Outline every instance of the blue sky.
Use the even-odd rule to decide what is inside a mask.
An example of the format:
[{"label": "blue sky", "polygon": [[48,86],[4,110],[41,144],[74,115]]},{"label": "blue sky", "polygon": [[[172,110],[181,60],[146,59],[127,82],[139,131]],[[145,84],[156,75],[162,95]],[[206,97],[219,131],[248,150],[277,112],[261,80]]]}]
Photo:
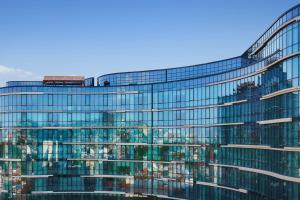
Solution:
[{"label": "blue sky", "polygon": [[185,0],[111,0],[104,1],[98,0],[17,0],[0,0],[0,84],[8,80],[38,80],[44,75],[74,75],[97,76],[109,73],[117,72],[181,66],[208,62],[240,55],[273,23],[275,19],[285,11],[300,2],[293,0],[208,0],[199,0],[195,1]]}]

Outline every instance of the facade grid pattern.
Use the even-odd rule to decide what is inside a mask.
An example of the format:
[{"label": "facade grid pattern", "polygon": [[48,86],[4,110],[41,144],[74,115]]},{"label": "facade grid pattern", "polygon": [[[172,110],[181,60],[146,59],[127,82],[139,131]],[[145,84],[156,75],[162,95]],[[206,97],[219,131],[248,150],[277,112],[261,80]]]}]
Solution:
[{"label": "facade grid pattern", "polygon": [[170,69],[111,74],[98,77],[96,87],[93,78],[85,79],[83,85],[46,85],[41,81],[8,82],[6,87],[0,88],[0,199],[20,199],[24,200],[47,199],[125,199],[134,197],[148,199],[262,199],[300,199],[300,41],[299,4],[286,12],[241,56],[211,63]]}]

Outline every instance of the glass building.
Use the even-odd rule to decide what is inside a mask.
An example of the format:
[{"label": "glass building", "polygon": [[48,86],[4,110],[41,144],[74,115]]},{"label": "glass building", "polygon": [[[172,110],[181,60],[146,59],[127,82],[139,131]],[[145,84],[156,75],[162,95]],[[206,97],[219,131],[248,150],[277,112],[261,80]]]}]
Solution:
[{"label": "glass building", "polygon": [[125,199],[129,198],[144,199],[172,199],[176,200],[189,199],[243,199],[247,200],[274,199],[300,199],[300,77],[300,4],[280,16],[254,44],[240,56],[210,63],[169,69],[110,74],[98,77],[96,85],[93,78],[69,76],[47,76],[41,81],[12,81],[0,89],[0,199],[18,199],[22,200],[41,199]]}]

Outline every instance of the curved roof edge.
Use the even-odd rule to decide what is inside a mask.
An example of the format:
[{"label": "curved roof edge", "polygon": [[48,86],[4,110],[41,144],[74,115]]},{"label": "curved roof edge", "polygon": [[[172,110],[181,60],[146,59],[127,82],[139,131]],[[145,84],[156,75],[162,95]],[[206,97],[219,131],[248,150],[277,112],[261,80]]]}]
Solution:
[{"label": "curved roof edge", "polygon": [[[192,65],[177,67],[164,68],[160,69],[134,71],[122,72],[111,73],[102,75],[97,77],[98,85],[103,86],[105,81],[112,82],[110,81],[114,79],[118,79],[122,83],[117,83],[113,81],[112,85],[117,85],[145,84],[138,81],[132,80],[132,83],[126,83],[129,79],[132,79],[134,75],[136,77],[138,73],[147,73],[162,72],[160,73],[166,72],[166,77],[168,76],[167,73],[172,70],[178,70],[187,71],[191,68],[195,67],[199,70],[198,75],[201,74],[201,71],[204,71],[203,67],[208,66],[213,67],[214,64],[218,65],[220,63],[236,59],[246,60],[246,65],[252,64],[259,61],[253,59],[253,52],[260,49],[257,48],[262,48],[261,46],[265,44],[272,37],[272,33],[276,32],[285,26],[287,22],[292,21],[290,20],[300,15],[300,2],[286,11],[277,18],[266,30],[244,53],[239,56],[205,63]],[[164,82],[162,80],[151,82],[152,81],[147,82],[149,83],[169,82],[168,81],[167,77]],[[185,75],[181,75],[185,78],[180,78],[175,80],[182,80],[189,79]],[[293,16],[293,11],[297,8],[297,16]],[[287,14],[291,14],[291,18],[287,17],[286,18]],[[229,66],[228,70],[233,70]],[[203,74],[200,76],[205,76],[208,74]],[[98,82],[101,81],[102,85]],[[277,25],[275,28],[275,24]],[[280,24],[279,22],[280,19]],[[125,84],[124,83],[125,80]]]},{"label": "curved roof edge", "polygon": [[[199,64],[184,66],[158,69],[134,71],[110,73],[102,75],[97,77],[97,86],[114,86],[137,85],[160,83],[178,81],[191,79],[203,77],[238,69],[239,68],[243,68],[261,61],[256,57],[261,50],[273,36],[285,27],[295,21],[300,21],[300,2],[286,11],[277,18],[255,42],[241,55],[234,57],[210,62]],[[40,81],[9,81],[6,86],[40,86],[45,85]],[[94,86],[94,78],[85,79],[85,86]]]},{"label": "curved roof edge", "polygon": [[296,8],[300,8],[300,3],[292,7],[287,10],[278,17],[275,20],[263,33],[263,34],[260,35],[258,39],[254,42],[253,43],[242,55],[243,56],[247,56],[247,53],[248,55],[250,49],[256,44],[257,44],[257,42],[265,36],[267,32],[271,30],[278,21],[284,16],[295,9]]}]

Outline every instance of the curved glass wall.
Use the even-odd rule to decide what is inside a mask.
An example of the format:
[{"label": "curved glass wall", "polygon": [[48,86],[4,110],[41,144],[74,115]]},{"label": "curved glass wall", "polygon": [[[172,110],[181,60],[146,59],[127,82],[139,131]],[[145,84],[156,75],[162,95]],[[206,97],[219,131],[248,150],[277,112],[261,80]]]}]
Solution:
[{"label": "curved glass wall", "polygon": [[[300,25],[297,19],[299,5],[286,13],[259,40],[258,44],[265,43],[260,47],[254,46],[240,57],[212,63],[172,69],[114,74],[98,77],[98,86],[92,87],[94,79],[86,79],[85,86],[46,86],[39,82],[11,82],[5,87],[0,88],[0,199],[67,199],[76,197],[83,199],[125,199],[135,197],[141,199],[300,199],[300,193],[300,133],[300,81],[299,77],[300,71]],[[290,18],[290,13],[297,13]],[[106,81],[110,83],[101,85]]]}]

